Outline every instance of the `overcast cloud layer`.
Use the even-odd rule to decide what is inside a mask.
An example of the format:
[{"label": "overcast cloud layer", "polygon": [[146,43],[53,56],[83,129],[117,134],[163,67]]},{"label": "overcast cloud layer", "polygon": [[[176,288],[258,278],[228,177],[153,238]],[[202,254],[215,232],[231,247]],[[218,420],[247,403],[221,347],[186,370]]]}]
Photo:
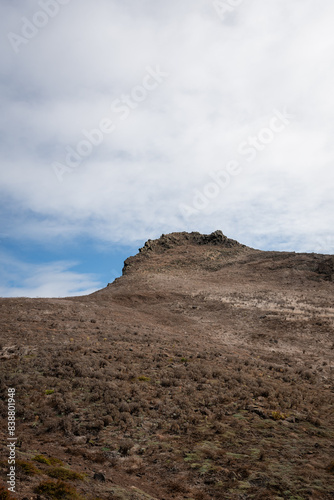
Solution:
[{"label": "overcast cloud layer", "polygon": [[[254,247],[330,253],[334,251],[332,225],[334,144],[333,139],[334,89],[334,5],[332,1],[298,0],[233,0],[213,2],[209,0],[145,0],[141,2],[108,0],[28,0],[1,2],[1,113],[0,118],[2,239],[42,242],[74,239],[83,236],[108,244],[116,242],[130,244],[173,231],[196,230],[207,233],[220,228],[228,236]],[[51,271],[66,274],[68,262],[51,265]],[[89,276],[85,291],[95,287],[94,277]]]}]

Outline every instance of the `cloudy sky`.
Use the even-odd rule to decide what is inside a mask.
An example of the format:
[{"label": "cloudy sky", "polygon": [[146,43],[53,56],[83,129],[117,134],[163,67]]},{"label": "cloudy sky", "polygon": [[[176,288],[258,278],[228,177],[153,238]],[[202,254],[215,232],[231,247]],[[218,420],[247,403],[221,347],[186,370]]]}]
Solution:
[{"label": "cloudy sky", "polygon": [[63,296],[87,293],[104,286],[120,274],[123,261],[148,239],[173,231],[199,231],[207,234],[219,228],[228,236],[256,248],[334,253],[333,217],[334,157],[333,125],[334,109],[334,3],[330,0],[220,0],[122,0],[2,0],[0,7],[1,45],[0,184],[1,206],[0,296]]}]

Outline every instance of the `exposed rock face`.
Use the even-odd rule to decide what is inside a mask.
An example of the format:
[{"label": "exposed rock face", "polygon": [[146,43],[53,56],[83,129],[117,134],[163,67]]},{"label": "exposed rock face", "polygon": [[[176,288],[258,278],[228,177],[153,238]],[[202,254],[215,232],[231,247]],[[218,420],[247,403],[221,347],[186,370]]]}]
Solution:
[{"label": "exposed rock face", "polygon": [[148,240],[143,247],[139,249],[139,252],[154,251],[159,253],[177,246],[184,245],[218,245],[225,248],[240,247],[246,247],[236,241],[228,238],[219,230],[218,230],[208,235],[205,235],[198,232],[186,233],[188,232],[173,233],[166,235],[163,234],[159,239],[153,240]]},{"label": "exposed rock face", "polygon": [[227,238],[220,230],[218,230],[208,235],[205,235],[198,232],[186,233],[188,232],[177,232],[166,235],[163,234],[159,239],[153,240],[148,240],[143,247],[139,249],[139,254],[133,257],[128,258],[124,263],[123,274],[126,274],[131,271],[142,263],[144,258],[150,257],[153,254],[161,254],[174,249],[176,254],[178,250],[182,252],[182,248],[188,249],[190,255],[192,247],[197,247],[206,246],[208,249],[212,246],[218,249],[236,249],[248,248],[245,246],[232,239]]}]

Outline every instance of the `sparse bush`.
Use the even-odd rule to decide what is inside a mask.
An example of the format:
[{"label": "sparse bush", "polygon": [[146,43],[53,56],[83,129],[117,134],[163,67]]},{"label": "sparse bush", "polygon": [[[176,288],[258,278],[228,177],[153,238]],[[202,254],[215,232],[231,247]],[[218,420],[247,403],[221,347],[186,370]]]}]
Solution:
[{"label": "sparse bush", "polygon": [[62,500],[74,500],[80,498],[76,490],[71,486],[63,482],[59,481],[56,482],[52,481],[45,481],[36,486],[33,493],[44,495],[49,498],[53,499]]},{"label": "sparse bush", "polygon": [[127,456],[132,448],[133,448],[133,443],[132,441],[128,439],[125,439],[121,441],[119,445],[119,451],[123,456]]},{"label": "sparse bush", "polygon": [[54,465],[52,466],[59,465],[63,466],[63,462],[59,459],[52,457],[48,457],[48,458],[40,454],[33,457],[33,460],[38,462],[49,466]]},{"label": "sparse bush", "polygon": [[27,461],[23,460],[17,460],[16,463],[17,466],[19,471],[23,472],[25,475],[30,476],[36,475],[40,474],[40,472],[34,465]]},{"label": "sparse bush", "polygon": [[86,454],[86,457],[90,459],[92,461],[96,463],[102,464],[103,463],[106,461],[106,457],[104,453],[101,451],[97,451],[92,453]]},{"label": "sparse bush", "polygon": [[14,496],[12,496],[10,492],[4,487],[1,484],[0,486],[0,500],[14,500]]},{"label": "sparse bush", "polygon": [[49,476],[56,479],[69,480],[83,480],[84,476],[76,472],[60,467],[56,468],[54,468],[46,472]]},{"label": "sparse bush", "polygon": [[183,480],[174,479],[167,482],[166,486],[169,492],[172,493],[186,494],[188,492],[188,488],[185,485]]},{"label": "sparse bush", "polygon": [[329,473],[334,474],[334,459],[327,467],[326,469]]},{"label": "sparse bush", "polygon": [[59,420],[59,429],[63,431],[66,436],[71,435],[73,428],[73,424],[74,424],[71,418],[69,417],[63,417],[63,418]]},{"label": "sparse bush", "polygon": [[129,411],[129,404],[125,402],[121,402],[119,405],[119,411],[123,413],[123,412],[128,413]]},{"label": "sparse bush", "polygon": [[212,498],[205,493],[206,492],[201,491],[198,491],[194,492],[193,496],[195,500],[208,500]]},{"label": "sparse bush", "polygon": [[33,457],[33,460],[50,466],[51,464],[50,460],[45,457],[42,455],[35,455],[37,456]]},{"label": "sparse bush", "polygon": [[125,458],[124,465],[125,470],[128,474],[132,474],[137,473],[143,469],[143,459],[137,456],[130,456],[132,457]]},{"label": "sparse bush", "polygon": [[51,464],[51,465],[55,466],[58,465],[62,466],[63,464],[62,460],[58,459],[54,457],[49,457],[48,459]]},{"label": "sparse bush", "polygon": [[168,378],[163,378],[161,381],[161,386],[164,387],[171,387],[172,383],[170,379]]},{"label": "sparse bush", "polygon": [[61,394],[57,393],[53,394],[51,402],[51,403],[54,409],[58,411],[59,413],[63,413],[65,410],[65,403],[63,398]]},{"label": "sparse bush", "polygon": [[280,412],[281,411],[272,411],[271,416],[274,420],[278,421],[279,420],[283,420],[287,418],[287,414],[286,416],[285,414]]}]

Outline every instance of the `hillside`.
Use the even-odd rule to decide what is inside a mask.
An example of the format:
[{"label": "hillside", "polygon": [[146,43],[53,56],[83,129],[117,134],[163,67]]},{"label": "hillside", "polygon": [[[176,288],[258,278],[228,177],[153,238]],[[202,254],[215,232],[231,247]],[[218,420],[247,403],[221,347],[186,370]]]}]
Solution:
[{"label": "hillside", "polygon": [[333,412],[334,332],[334,256],[255,250],[230,239],[217,230],[209,236],[196,233],[174,233],[146,243],[137,255],[124,261],[123,275],[105,288],[88,296],[60,299],[1,299],[0,391],[1,433],[3,448],[0,475],[4,485],[7,478],[7,388],[16,388],[17,431],[16,498],[66,498],[138,500],[283,499],[296,500],[334,499],[334,416]]}]

